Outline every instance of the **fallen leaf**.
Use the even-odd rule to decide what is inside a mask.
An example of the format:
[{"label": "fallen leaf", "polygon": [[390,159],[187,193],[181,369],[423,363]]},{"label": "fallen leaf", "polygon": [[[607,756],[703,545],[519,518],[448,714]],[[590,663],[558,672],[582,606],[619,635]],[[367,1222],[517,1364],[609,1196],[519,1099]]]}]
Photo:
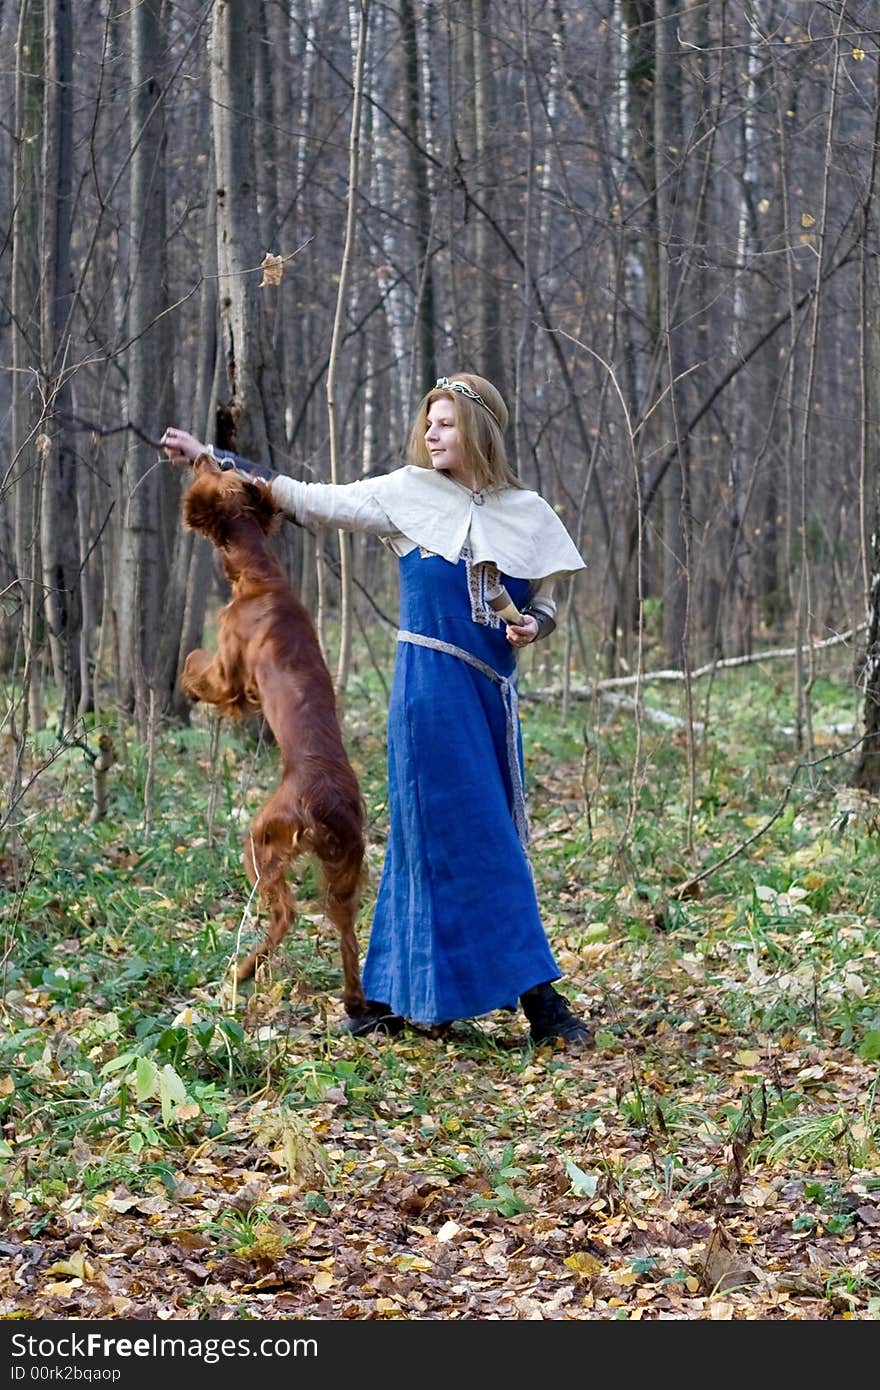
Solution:
[{"label": "fallen leaf", "polygon": [[564,1258],[564,1265],[582,1278],[594,1278],[603,1271],[603,1264],[597,1257],[586,1251],[577,1251]]},{"label": "fallen leaf", "polygon": [[68,1259],[57,1261],[47,1268],[44,1272],[47,1276],[55,1274],[74,1276],[79,1281],[92,1279],[95,1273],[94,1269],[87,1260],[83,1251],[77,1251]]},{"label": "fallen leaf", "polygon": [[751,1050],[743,1050],[734,1053],[733,1059],[740,1067],[747,1068],[755,1068],[759,1066],[761,1059],[759,1053]]}]

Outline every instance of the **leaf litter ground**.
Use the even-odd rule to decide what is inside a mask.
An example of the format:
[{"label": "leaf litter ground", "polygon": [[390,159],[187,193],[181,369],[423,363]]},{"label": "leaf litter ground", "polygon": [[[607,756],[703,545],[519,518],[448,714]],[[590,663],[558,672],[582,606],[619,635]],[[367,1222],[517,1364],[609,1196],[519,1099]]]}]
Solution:
[{"label": "leaf litter ground", "polygon": [[[685,899],[674,888],[755,833],[779,805],[796,763],[777,686],[739,680],[700,748],[690,847],[683,737],[646,728],[638,752],[629,713],[578,710],[564,723],[555,704],[522,703],[536,878],[567,995],[591,1021],[596,1043],[583,1055],[529,1047],[523,1017],[502,1013],[448,1030],[355,1041],[340,1033],[339,964],[308,866],[299,874],[300,926],[252,988],[232,990],[227,965],[259,923],[248,909],[239,840],[273,778],[273,749],[225,728],[213,759],[207,723],[162,734],[151,771],[133,743],[115,770],[110,817],[88,828],[89,771],[74,751],[35,782],[23,827],[0,848],[8,916],[2,1004],[0,1318],[640,1319],[877,1319],[880,1308],[878,808],[847,789],[850,769],[841,757],[798,786],[769,831]],[[371,819],[371,886],[359,926],[365,943],[385,831],[384,746],[369,705],[373,695],[351,701],[346,729]],[[626,829],[634,786],[639,808]]]}]

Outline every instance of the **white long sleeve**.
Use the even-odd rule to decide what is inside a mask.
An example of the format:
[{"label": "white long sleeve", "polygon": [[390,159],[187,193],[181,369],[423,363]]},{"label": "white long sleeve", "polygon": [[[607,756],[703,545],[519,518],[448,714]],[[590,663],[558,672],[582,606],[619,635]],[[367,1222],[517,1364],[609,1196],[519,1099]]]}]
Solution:
[{"label": "white long sleeve", "polygon": [[365,479],[346,484],[323,484],[301,482],[282,474],[272,478],[271,489],[273,497],[283,508],[288,517],[301,525],[316,524],[375,535],[387,539],[400,534],[377,498],[375,480]]}]

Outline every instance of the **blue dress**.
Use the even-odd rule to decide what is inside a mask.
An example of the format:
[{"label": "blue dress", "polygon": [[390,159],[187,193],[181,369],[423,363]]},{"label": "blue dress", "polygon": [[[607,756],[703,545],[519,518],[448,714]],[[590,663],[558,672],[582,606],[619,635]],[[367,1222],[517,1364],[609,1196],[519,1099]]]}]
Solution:
[{"label": "blue dress", "polygon": [[[418,1024],[436,1024],[516,1007],[518,996],[532,986],[561,976],[542,924],[529,860],[513,823],[514,790],[509,765],[505,705],[498,685],[465,661],[446,652],[399,643],[388,718],[389,837],[363,973],[365,994]],[[464,558],[455,564],[415,548],[400,559],[400,628],[449,643],[469,652],[503,676],[514,676],[516,659],[502,624],[474,621],[471,572]],[[529,583],[500,576],[515,603],[525,603]],[[522,769],[522,749],[517,728],[518,757]]]}]

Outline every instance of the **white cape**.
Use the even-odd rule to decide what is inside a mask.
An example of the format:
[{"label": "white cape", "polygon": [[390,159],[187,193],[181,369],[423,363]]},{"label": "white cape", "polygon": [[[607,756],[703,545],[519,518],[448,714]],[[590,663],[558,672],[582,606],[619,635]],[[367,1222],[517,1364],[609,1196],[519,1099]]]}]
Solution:
[{"label": "white cape", "polygon": [[535,580],[558,574],[570,574],[587,567],[564,525],[550,505],[536,492],[510,487],[477,495],[439,472],[407,464],[392,473],[369,481],[373,495],[397,530],[413,542],[453,563],[457,561],[465,541],[469,541],[473,563],[492,562],[507,576]]}]

